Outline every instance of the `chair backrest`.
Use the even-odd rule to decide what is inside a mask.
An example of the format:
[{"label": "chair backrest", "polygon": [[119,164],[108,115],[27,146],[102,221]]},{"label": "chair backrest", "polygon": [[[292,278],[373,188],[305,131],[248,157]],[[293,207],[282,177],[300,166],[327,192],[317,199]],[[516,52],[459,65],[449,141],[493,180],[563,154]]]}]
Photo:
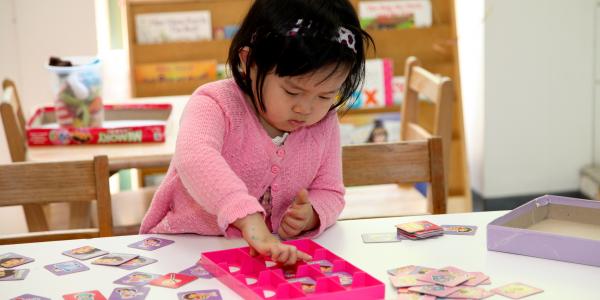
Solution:
[{"label": "chair backrest", "polygon": [[24,115],[16,87],[13,81],[5,79],[2,84],[3,89],[2,98],[0,101],[0,116],[2,119],[5,134],[11,158],[13,162],[21,162],[26,160],[26,150],[27,150],[25,133],[26,123]]},{"label": "chair backrest", "polygon": [[[420,66],[419,60],[413,56],[406,59],[405,68],[405,82],[404,99],[402,105],[401,130],[400,135],[401,140],[410,140],[423,139],[430,135],[442,137],[445,173],[449,174],[450,153],[452,134],[452,122],[454,94],[453,85],[451,79],[433,74]],[[422,125],[419,125],[419,116],[418,111],[420,94],[423,95],[431,101],[434,107],[434,118],[431,132],[426,131]]]},{"label": "chair backrest", "polygon": [[109,189],[109,177],[108,160],[107,156],[97,156],[93,160],[79,161],[35,163],[23,162],[14,163],[7,165],[0,165],[0,206],[4,206],[66,202],[71,203],[97,201],[98,228],[26,233],[20,235],[0,236],[0,244],[7,244],[72,239],[112,236],[112,224],[111,201]]},{"label": "chair backrest", "polygon": [[447,190],[445,180],[442,146],[442,141],[440,137],[430,137],[420,140],[391,143],[348,145],[342,147],[342,159],[344,186],[354,186],[384,184],[397,183],[395,184],[425,182],[429,183],[429,209],[432,214],[446,214]]}]

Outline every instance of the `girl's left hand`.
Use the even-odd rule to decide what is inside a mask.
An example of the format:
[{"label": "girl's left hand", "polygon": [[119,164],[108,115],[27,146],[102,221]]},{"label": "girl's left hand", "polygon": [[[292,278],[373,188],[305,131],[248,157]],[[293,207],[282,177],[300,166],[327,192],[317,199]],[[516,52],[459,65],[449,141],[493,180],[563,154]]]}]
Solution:
[{"label": "girl's left hand", "polygon": [[318,226],[319,222],[319,219],[310,202],[308,196],[308,192],[306,189],[302,189],[298,194],[291,206],[287,210],[283,218],[278,231],[279,236],[284,239],[288,239],[297,236],[301,233],[312,229]]}]

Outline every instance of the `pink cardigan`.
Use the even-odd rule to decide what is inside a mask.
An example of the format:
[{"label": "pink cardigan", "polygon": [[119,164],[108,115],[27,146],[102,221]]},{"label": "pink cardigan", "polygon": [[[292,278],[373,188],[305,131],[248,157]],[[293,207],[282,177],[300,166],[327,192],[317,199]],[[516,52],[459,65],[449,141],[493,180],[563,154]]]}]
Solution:
[{"label": "pink cardigan", "polygon": [[328,227],[334,224],[344,205],[344,190],[341,172],[341,153],[339,127],[336,114],[333,110],[320,122],[291,133],[282,147],[277,147],[259,122],[252,106],[245,99],[243,93],[231,78],[203,85],[193,93],[181,118],[175,153],[166,176],[157,191],[140,228],[140,233],[191,233],[211,235],[240,236],[240,231],[229,225],[238,219],[257,212],[265,213],[258,200],[270,185],[272,198],[272,211],[271,220],[273,232],[277,231],[285,212],[301,188],[308,188],[309,198],[320,219],[320,227],[304,236],[318,235]]}]

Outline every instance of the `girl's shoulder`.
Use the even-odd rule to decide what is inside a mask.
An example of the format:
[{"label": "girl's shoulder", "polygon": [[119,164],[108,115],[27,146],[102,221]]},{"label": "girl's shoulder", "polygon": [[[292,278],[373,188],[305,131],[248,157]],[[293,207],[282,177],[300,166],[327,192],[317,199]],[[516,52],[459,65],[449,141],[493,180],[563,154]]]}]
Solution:
[{"label": "girl's shoulder", "polygon": [[211,101],[218,105],[227,114],[233,113],[237,115],[245,110],[245,99],[243,93],[233,79],[224,79],[204,84],[196,89],[192,95],[189,101]]}]

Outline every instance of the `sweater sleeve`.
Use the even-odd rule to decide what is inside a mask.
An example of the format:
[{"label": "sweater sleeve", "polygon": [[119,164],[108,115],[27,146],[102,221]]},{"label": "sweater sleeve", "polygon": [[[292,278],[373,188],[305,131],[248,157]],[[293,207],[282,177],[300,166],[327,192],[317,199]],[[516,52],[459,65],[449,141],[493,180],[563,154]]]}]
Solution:
[{"label": "sweater sleeve", "polygon": [[253,213],[259,212],[264,215],[264,210],[256,198],[250,195],[245,184],[230,167],[222,155],[222,147],[228,124],[228,120],[222,108],[209,96],[194,94],[189,101],[182,116],[174,154],[172,162],[186,190],[199,205],[209,213],[217,216],[218,225],[224,235],[228,236],[236,233],[229,225],[239,219]]},{"label": "sweater sleeve", "polygon": [[311,237],[319,235],[326,229],[335,223],[345,204],[344,197],[345,190],[343,184],[341,158],[340,134],[339,123],[335,114],[330,121],[329,128],[329,136],[324,137],[330,140],[324,151],[324,156],[316,176],[312,183],[308,189],[310,202],[319,217],[320,223],[319,228],[304,233],[301,237]]}]

